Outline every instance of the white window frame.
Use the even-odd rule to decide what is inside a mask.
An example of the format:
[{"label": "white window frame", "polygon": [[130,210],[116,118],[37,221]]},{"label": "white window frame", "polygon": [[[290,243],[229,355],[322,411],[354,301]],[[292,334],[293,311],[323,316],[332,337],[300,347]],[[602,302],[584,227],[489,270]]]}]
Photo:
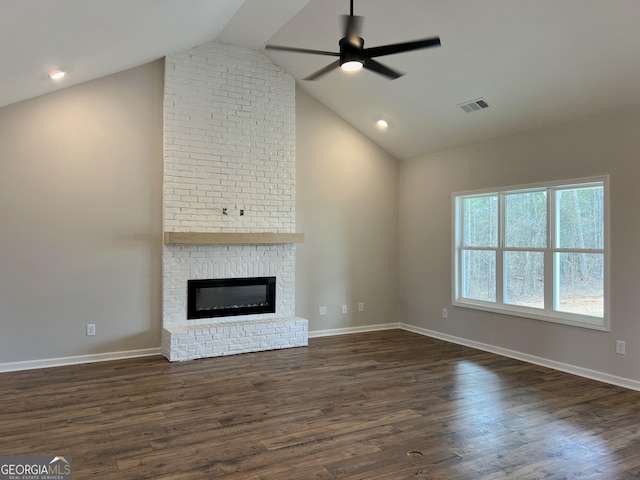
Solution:
[{"label": "white window frame", "polygon": [[[604,331],[610,331],[610,228],[609,199],[609,175],[541,183],[452,193],[452,236],[453,240],[452,257],[452,305],[479,310]],[[462,254],[461,203],[466,196],[498,195],[498,246],[494,248],[479,247],[478,250],[496,251],[496,301],[492,302],[472,299],[462,297]],[[554,288],[555,282],[552,259],[554,254],[564,252],[575,253],[601,253],[604,257],[604,301],[603,317],[597,317],[565,312],[554,311]],[[556,247],[555,229],[556,225],[555,192],[562,189],[584,186],[590,184],[601,184],[603,188],[604,216],[604,242],[603,249],[560,249]],[[547,244],[545,248],[504,248],[504,194],[521,192],[547,190]],[[503,303],[503,288],[504,282],[503,269],[504,251],[539,251],[544,253],[544,300],[545,305],[543,309],[512,305]],[[465,246],[466,250],[473,249]]]}]

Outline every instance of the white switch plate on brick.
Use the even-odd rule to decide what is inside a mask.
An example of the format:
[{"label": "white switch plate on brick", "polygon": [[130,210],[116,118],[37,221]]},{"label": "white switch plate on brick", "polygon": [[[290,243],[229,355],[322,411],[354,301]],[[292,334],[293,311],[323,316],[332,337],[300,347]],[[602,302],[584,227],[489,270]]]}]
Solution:
[{"label": "white switch plate on brick", "polygon": [[326,306],[322,306],[320,307],[319,308],[319,315],[322,316],[327,315],[327,308]]}]

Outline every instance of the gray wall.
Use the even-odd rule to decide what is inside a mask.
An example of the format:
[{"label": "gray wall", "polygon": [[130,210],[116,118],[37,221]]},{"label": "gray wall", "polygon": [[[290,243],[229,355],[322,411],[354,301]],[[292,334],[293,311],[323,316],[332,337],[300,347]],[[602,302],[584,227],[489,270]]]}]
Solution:
[{"label": "gray wall", "polygon": [[[342,328],[350,328],[396,322],[398,246],[398,162],[368,139],[299,88],[296,100],[296,179],[296,229],[306,235],[304,243],[297,246],[296,269],[296,314],[309,320],[309,332]],[[327,316],[318,316],[318,306],[327,306]],[[356,311],[359,302],[365,303],[365,312]],[[348,305],[348,313],[343,315],[340,308],[344,304]]]},{"label": "gray wall", "polygon": [[[638,316],[637,299],[640,292],[640,224],[638,210],[640,203],[640,134],[640,112],[635,111],[583,120],[433,154],[402,163],[400,170],[400,296],[406,313],[405,321],[414,326],[593,370],[636,380],[640,380],[640,322]],[[611,241],[611,332],[602,332],[509,316],[451,307],[451,192],[590,176],[610,173]],[[616,339],[626,340],[627,353],[623,356],[615,354]],[[441,319],[442,307],[449,307],[448,319]]]},{"label": "gray wall", "polygon": [[[159,61],[147,65],[16,104],[0,109],[0,326],[0,363],[152,348],[160,345],[162,145],[163,62]],[[85,337],[85,323],[96,323],[96,337]]]}]

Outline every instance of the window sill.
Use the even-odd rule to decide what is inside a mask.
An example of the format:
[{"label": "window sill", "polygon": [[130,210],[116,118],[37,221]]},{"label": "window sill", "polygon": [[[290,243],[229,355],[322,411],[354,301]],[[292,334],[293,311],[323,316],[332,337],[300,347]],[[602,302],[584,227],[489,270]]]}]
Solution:
[{"label": "window sill", "polygon": [[503,308],[491,305],[483,302],[462,301],[453,301],[452,306],[494,313],[502,315],[538,320],[553,323],[607,332],[610,331],[609,322],[609,318],[602,318],[583,315],[565,314],[553,311],[553,315],[542,311],[536,311],[526,308]]}]

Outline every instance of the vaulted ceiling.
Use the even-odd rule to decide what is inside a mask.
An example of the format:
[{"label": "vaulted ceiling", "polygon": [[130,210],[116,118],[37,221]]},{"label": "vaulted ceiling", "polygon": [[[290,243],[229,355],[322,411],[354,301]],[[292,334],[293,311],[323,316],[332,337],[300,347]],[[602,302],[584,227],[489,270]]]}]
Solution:
[{"label": "vaulted ceiling", "polygon": [[[366,47],[440,36],[442,47],[377,58],[380,62],[407,74],[393,81],[367,71],[348,75],[336,69],[315,82],[301,79],[334,60],[330,57],[266,50],[265,55],[297,79],[299,86],[399,159],[408,159],[427,153],[540,126],[610,111],[640,107],[640,4],[639,0],[354,0],[355,14],[365,17],[362,32]],[[336,52],[343,32],[340,16],[349,13],[349,0],[0,0],[0,105],[5,105],[149,62],[163,56],[214,40],[262,50],[267,43]],[[459,106],[483,97],[490,107],[467,113]],[[60,67],[70,72],[65,79],[55,84],[46,73]],[[380,117],[391,123],[387,131],[379,131],[373,124]]]}]

